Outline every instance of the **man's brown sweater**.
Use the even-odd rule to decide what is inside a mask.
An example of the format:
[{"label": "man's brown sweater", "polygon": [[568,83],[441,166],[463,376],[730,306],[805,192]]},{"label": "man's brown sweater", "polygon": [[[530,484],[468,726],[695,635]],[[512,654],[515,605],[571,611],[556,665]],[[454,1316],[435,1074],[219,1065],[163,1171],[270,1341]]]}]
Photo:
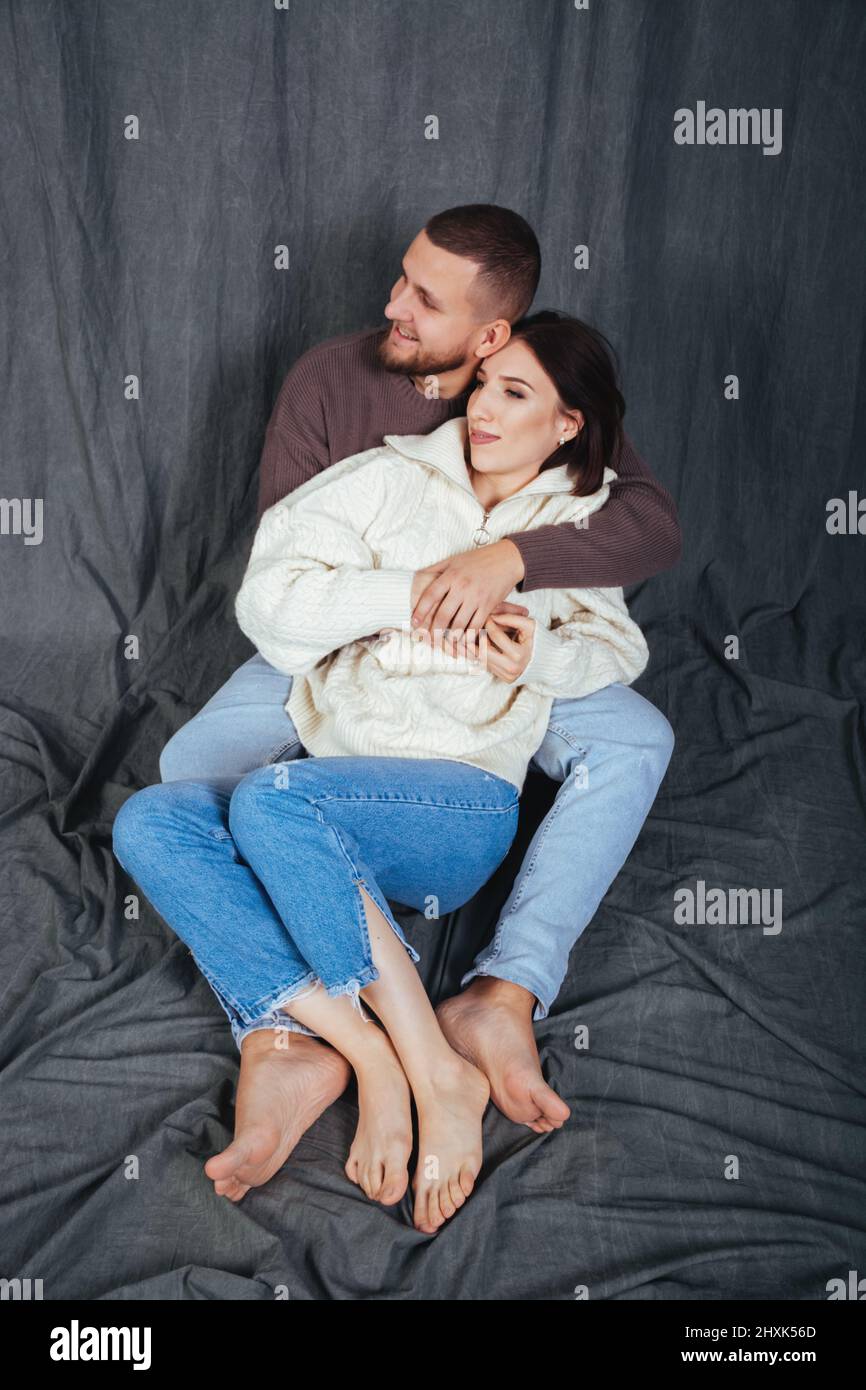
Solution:
[{"label": "man's brown sweater", "polygon": [[[408,374],[385,371],[375,350],[386,329],[373,329],[324,341],[303,354],[286,374],[267,428],[259,475],[258,515],[334,462],[380,444],[385,434],[427,434],[450,418],[465,415],[472,385],[462,395],[446,400],[424,398]],[[570,523],[545,526],[507,536],[519,548],[525,569],[524,578],[516,587],[519,592],[542,588],[617,587],[637,582],[673,566],[680,557],[681,535],[674,500],[649,471],[626,435],[621,453],[611,464],[619,476],[611,485],[607,504],[593,516],[592,527],[578,528]]]}]

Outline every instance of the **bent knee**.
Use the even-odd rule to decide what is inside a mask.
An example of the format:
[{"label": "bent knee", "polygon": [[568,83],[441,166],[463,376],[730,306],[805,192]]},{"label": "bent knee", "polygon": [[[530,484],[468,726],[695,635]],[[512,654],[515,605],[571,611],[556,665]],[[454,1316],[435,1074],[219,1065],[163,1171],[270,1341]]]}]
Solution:
[{"label": "bent knee", "polygon": [[233,834],[242,832],[244,826],[257,821],[266,811],[268,793],[276,790],[280,784],[277,779],[285,775],[286,764],[276,763],[257,768],[242,777],[232,792],[228,810],[229,829]]},{"label": "bent knee", "polygon": [[672,755],[675,744],[675,736],[673,728],[668,720],[656,707],[649,705],[650,713],[646,719],[646,740],[666,768]]},{"label": "bent knee", "polygon": [[119,861],[128,868],[164,843],[167,835],[176,833],[179,828],[205,823],[205,828],[220,823],[212,789],[205,783],[185,781],[149,785],[130,796],[116,815],[112,832],[113,850]]},{"label": "bent knee", "polygon": [[131,868],[140,850],[153,833],[161,808],[160,783],[142,789],[130,796],[115,816],[112,833],[112,844],[114,855],[124,867]]},{"label": "bent knee", "polygon": [[675,745],[675,735],[672,726],[663,713],[646,698],[630,687],[622,687],[617,713],[618,718],[627,734],[626,742],[634,747],[642,757],[650,756],[659,763],[662,770],[667,767]]},{"label": "bent knee", "polygon": [[197,753],[199,745],[198,730],[195,726],[195,719],[192,719],[175,732],[165,745],[159,757],[159,767],[160,777],[163,783],[191,778],[197,775],[199,764]]}]

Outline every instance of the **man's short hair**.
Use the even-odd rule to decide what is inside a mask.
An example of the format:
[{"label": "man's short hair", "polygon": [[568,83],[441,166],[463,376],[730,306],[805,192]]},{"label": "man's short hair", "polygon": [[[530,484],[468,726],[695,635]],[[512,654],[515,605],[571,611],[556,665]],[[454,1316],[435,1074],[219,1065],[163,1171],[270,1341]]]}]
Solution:
[{"label": "man's short hair", "polygon": [[435,246],[478,263],[478,272],[468,293],[480,323],[501,317],[513,323],[527,313],[535,296],[541,273],[541,254],[537,237],[525,219],[511,209],[489,204],[470,204],[451,208],[435,215],[426,223],[424,231]]}]

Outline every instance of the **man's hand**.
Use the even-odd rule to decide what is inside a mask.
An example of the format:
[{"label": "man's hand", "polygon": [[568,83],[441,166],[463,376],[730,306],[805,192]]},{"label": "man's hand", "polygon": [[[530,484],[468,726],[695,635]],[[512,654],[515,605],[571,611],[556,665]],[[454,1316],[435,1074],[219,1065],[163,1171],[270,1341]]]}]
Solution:
[{"label": "man's hand", "polygon": [[412,627],[429,633],[447,628],[456,637],[470,628],[481,630],[492,612],[528,615],[528,608],[505,601],[505,597],[524,576],[525,570],[518,548],[510,540],[505,539],[462,553],[417,571],[412,586],[411,601],[413,605]]}]

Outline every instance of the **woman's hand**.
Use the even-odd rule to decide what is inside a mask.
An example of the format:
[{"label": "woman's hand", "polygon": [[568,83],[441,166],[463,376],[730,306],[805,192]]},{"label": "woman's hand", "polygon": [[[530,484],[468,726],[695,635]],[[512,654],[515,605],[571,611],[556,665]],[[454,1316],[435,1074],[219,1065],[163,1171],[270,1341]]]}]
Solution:
[{"label": "woman's hand", "polygon": [[[460,639],[443,638],[443,646],[454,656],[463,655],[482,664],[490,673],[509,684],[524,672],[530,661],[534,644],[535,621],[531,616],[518,613],[498,616],[492,612],[480,632],[472,631],[464,633]],[[506,608],[510,605],[499,605]]]}]

